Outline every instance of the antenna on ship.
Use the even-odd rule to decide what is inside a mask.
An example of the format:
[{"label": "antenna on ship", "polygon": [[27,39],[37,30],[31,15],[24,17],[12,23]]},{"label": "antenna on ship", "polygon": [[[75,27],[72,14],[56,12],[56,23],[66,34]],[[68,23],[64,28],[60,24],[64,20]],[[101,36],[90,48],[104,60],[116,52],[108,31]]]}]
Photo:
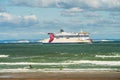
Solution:
[{"label": "antenna on ship", "polygon": [[83,30],[84,24],[85,23],[81,23],[81,26],[80,33],[84,33],[83,32],[84,28]]},{"label": "antenna on ship", "polygon": [[64,30],[62,29],[60,29],[60,33],[64,32]]},{"label": "antenna on ship", "polygon": [[83,30],[82,28],[80,32],[81,32],[82,34]]}]

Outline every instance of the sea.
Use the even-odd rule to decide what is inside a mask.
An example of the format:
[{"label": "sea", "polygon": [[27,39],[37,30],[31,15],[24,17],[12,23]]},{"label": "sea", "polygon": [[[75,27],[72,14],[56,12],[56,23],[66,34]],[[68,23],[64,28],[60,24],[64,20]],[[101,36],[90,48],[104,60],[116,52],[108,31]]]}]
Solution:
[{"label": "sea", "polygon": [[25,40],[21,39],[23,40],[0,40],[0,73],[9,72],[33,72],[48,71],[46,72],[53,71],[66,71],[70,72],[75,71],[120,71],[120,39],[94,39],[92,44],[42,44],[39,39],[33,40]]}]

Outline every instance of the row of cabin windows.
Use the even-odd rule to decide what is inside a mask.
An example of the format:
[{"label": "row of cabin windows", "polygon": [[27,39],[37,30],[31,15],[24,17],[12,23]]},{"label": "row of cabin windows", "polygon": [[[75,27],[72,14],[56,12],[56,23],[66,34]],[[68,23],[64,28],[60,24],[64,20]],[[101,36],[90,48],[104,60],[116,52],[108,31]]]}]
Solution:
[{"label": "row of cabin windows", "polygon": [[65,36],[54,36],[57,38],[67,38],[80,37],[90,37],[87,35],[73,35],[67,36],[69,35]]}]

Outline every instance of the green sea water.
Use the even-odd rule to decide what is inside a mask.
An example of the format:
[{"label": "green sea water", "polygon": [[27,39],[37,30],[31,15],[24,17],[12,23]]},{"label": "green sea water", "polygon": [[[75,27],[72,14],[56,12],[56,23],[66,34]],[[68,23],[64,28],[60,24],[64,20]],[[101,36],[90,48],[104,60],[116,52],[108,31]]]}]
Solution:
[{"label": "green sea water", "polygon": [[[76,61],[102,61],[100,62],[108,61],[108,62],[112,61],[119,62],[120,61],[120,42],[114,42],[112,43],[102,43],[84,44],[48,44],[34,43],[30,43],[24,44],[26,43],[17,44],[19,43],[4,44],[0,44],[0,55],[7,55],[7,57],[0,57],[0,69],[11,69],[22,68],[29,67],[29,64],[15,64],[11,65],[8,63],[24,63],[22,62],[29,63],[59,63],[61,64],[56,65],[56,64],[51,65],[45,64],[43,65],[39,64],[35,65],[33,64],[32,67],[36,69],[43,69],[48,68],[52,69],[54,68],[59,69],[64,68],[75,69],[79,69],[96,68],[103,68],[110,69],[108,68],[120,70],[120,64],[118,63],[118,65],[104,65],[106,64],[100,65],[89,63],[82,63],[72,64],[72,60],[73,62]],[[71,64],[66,65],[61,63],[69,63]],[[6,63],[8,64],[3,64]]]}]

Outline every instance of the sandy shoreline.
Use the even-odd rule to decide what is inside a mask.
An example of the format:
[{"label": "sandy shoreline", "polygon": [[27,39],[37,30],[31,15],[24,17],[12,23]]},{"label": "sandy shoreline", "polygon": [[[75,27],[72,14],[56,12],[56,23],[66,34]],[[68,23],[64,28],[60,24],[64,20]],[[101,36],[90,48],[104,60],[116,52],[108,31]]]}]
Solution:
[{"label": "sandy shoreline", "polygon": [[89,72],[85,71],[86,72],[18,72],[12,73],[10,72],[0,73],[0,80],[120,80],[120,72],[91,72],[93,71]]}]

